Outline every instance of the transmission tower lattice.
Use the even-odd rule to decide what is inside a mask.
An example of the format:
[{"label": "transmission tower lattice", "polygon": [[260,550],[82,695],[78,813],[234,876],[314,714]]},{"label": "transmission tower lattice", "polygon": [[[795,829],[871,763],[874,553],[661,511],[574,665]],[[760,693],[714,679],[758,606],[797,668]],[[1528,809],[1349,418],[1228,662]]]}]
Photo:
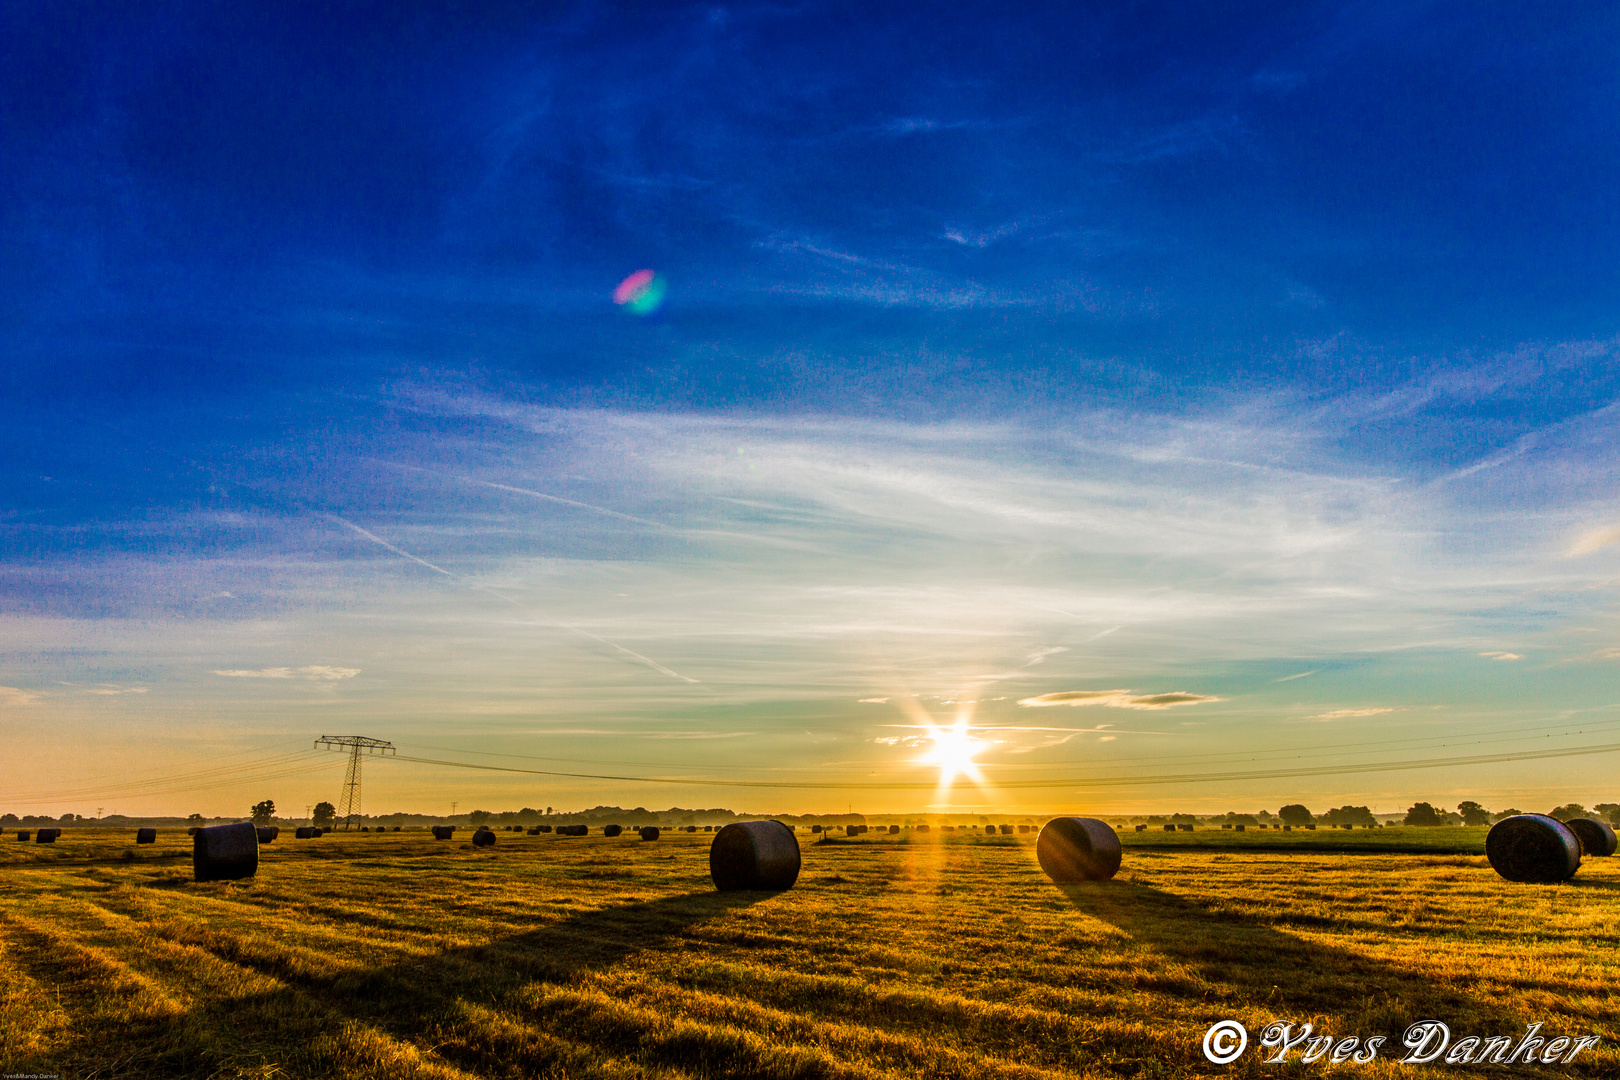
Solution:
[{"label": "transmission tower lattice", "polygon": [[362,811],[361,790],[361,754],[394,755],[397,749],[389,742],[361,736],[323,736],[315,741],[314,748],[349,752],[349,757],[339,811],[339,816],[343,818],[345,831],[350,828]]}]

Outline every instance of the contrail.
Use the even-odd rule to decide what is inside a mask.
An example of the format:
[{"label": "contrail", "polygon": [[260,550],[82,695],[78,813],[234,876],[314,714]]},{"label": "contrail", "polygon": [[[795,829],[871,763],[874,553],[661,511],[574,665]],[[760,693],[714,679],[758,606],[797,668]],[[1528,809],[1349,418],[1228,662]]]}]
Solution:
[{"label": "contrail", "polygon": [[676,532],[680,531],[662,523],[626,514],[606,508],[537,491],[494,482],[467,478],[472,484],[524,495],[587,510],[665,531]]},{"label": "contrail", "polygon": [[565,624],[554,624],[575,633],[609,646],[647,665],[658,672],[690,684],[701,685],[700,680],[688,677],[672,670],[630,649],[584,630]]},{"label": "contrail", "polygon": [[327,515],[332,519],[372,542],[402,557],[417,563],[444,576],[458,578],[456,574],[399,548],[361,527],[345,519],[335,515]]}]

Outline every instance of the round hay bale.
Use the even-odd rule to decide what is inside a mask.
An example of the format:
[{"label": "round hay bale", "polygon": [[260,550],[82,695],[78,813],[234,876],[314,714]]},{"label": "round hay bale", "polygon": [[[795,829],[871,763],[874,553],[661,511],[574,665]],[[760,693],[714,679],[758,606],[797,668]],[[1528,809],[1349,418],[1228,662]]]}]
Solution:
[{"label": "round hay bale", "polygon": [[810,826],[810,831],[814,834],[820,834],[823,830],[823,826],[818,824]]},{"label": "round hay bale", "polygon": [[61,834],[61,828],[43,828],[36,831],[35,842],[38,844],[53,844]]},{"label": "round hay bale", "polygon": [[484,847],[493,846],[496,842],[496,835],[493,831],[485,830],[475,832],[472,841],[473,845],[479,847]]},{"label": "round hay bale", "polygon": [[19,830],[17,833],[17,840],[21,842],[26,842],[30,840],[32,836],[31,831],[23,830]]},{"label": "round hay bale", "polygon": [[394,826],[392,829],[393,832],[401,832],[401,826]]},{"label": "round hay bale", "polygon": [[315,837],[315,830],[311,827],[297,827],[294,832],[295,839],[308,839]]},{"label": "round hay bale", "polygon": [[431,827],[431,832],[434,839],[439,840],[446,840],[453,839],[453,835],[455,830],[455,826],[441,826],[437,825]]},{"label": "round hay bale", "polygon": [[1136,832],[1143,832],[1147,831],[1148,826],[1145,824],[1138,824],[1134,827]]},{"label": "round hay bale", "polygon": [[324,835],[331,830],[327,828],[316,827],[312,829],[314,837],[318,838]]},{"label": "round hay bale", "polygon": [[277,839],[279,832],[279,827],[260,827],[256,829],[257,840],[260,845],[272,842]]},{"label": "round hay bale", "polygon": [[548,834],[553,832],[553,826],[549,825],[542,825],[537,827],[539,832],[543,834]]},{"label": "round hay bale", "polygon": [[890,835],[895,835],[899,834],[901,830],[899,825],[891,825],[888,831]]},{"label": "round hay bale", "polygon": [[255,876],[258,867],[259,855],[258,831],[250,822],[199,829],[194,837],[193,861],[195,881],[235,880]]},{"label": "round hay bale", "polygon": [[1286,832],[1290,832],[1292,828],[1290,824],[1281,826],[1282,831]]},{"label": "round hay bale", "polygon": [[157,831],[155,828],[141,828],[137,830],[136,839],[136,844],[148,844],[155,843]]},{"label": "round hay bale", "polygon": [[926,833],[930,832],[931,828],[928,824],[918,824],[915,828],[918,833]]},{"label": "round hay bale", "polygon": [[1014,834],[1015,830],[1013,826],[1009,824],[1002,824],[999,828],[1000,833],[1003,835],[1010,835]]},{"label": "round hay bale", "polygon": [[1168,832],[1176,832],[1177,828],[1175,824],[1167,824],[1163,826],[1163,831]]},{"label": "round hay bale", "polygon": [[1486,855],[1493,868],[1506,880],[1523,883],[1556,883],[1569,879],[1579,867],[1581,856],[1581,843],[1575,832],[1562,822],[1547,815],[1525,814],[1506,818],[1496,823],[1486,836]]},{"label": "round hay bale", "polygon": [[1316,824],[1308,824],[1303,827],[1308,831],[1316,831]]},{"label": "round hay bale", "polygon": [[359,831],[363,833],[369,833],[371,830],[369,826],[361,826]]},{"label": "round hay bale", "polygon": [[799,875],[801,864],[800,850],[792,830],[777,821],[734,822],[719,830],[712,841],[710,853],[711,878],[719,891],[756,890],[783,890],[791,888]]},{"label": "round hay bale", "polygon": [[855,825],[846,825],[845,830],[848,837],[859,836],[859,827]]},{"label": "round hay bale", "polygon": [[1182,824],[1178,826],[1181,831],[1189,832],[1195,832],[1195,827],[1191,824]]},{"label": "round hay bale", "polygon": [[984,828],[984,832],[988,835],[996,835],[996,827],[993,825],[986,825]]},{"label": "round hay bale", "polygon": [[581,824],[575,825],[560,825],[555,828],[555,835],[572,837],[577,836],[584,836],[588,835],[588,826]]},{"label": "round hay bale", "polygon": [[615,824],[610,824],[603,827],[603,835],[607,837],[618,837],[623,833],[623,829],[621,825]]},{"label": "round hay bale", "polygon": [[187,835],[191,837],[195,837],[200,830],[196,827],[189,827],[187,831]]},{"label": "round hay bale", "polygon": [[644,841],[655,841],[659,839],[660,831],[658,827],[652,826],[644,826],[638,830],[639,838]]},{"label": "round hay bale", "polygon": [[1017,830],[1020,835],[1027,835],[1031,830],[1029,825],[1021,824],[1017,826]]},{"label": "round hay bale", "polygon": [[1236,824],[1234,827],[1235,831],[1240,832],[1246,831],[1246,826],[1243,824]]},{"label": "round hay bale", "polygon": [[1042,868],[1056,883],[1108,880],[1118,872],[1123,852],[1118,836],[1110,826],[1097,819],[1081,817],[1058,817],[1047,823],[1038,836],[1036,848],[1038,860]]},{"label": "round hay bale", "polygon": [[1581,844],[1583,854],[1595,857],[1607,857],[1615,854],[1617,847],[1617,836],[1614,828],[1606,822],[1591,818],[1576,818],[1565,823],[1574,832]]}]

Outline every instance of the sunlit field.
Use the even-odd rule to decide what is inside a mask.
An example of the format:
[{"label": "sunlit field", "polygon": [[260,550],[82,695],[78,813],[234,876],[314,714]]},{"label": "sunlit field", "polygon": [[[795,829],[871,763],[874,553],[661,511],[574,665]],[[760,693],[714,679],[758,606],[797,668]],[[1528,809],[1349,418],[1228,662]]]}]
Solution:
[{"label": "sunlit field", "polygon": [[716,894],[707,876],[708,833],[666,835],[658,841],[500,834],[492,850],[412,832],[279,839],[264,847],[256,879],[194,885],[187,837],[177,829],[138,849],[127,832],[71,831],[53,847],[0,838],[0,1064],[6,1072],[76,1076],[303,1077],[964,1077],[1276,1075],[1253,1051],[1230,1068],[1209,1064],[1200,1043],[1212,1022],[1236,1018],[1257,1034],[1271,1020],[1305,1021],[1330,1034],[1392,1037],[1373,1065],[1299,1065],[1284,1071],[1455,1077],[1457,1068],[1396,1065],[1400,1033],[1412,1020],[1443,1019],[1456,1034],[1516,1035],[1538,1020],[1550,1035],[1601,1035],[1601,1047],[1539,1075],[1619,1076],[1620,859],[1591,859],[1563,886],[1509,885],[1480,856],[1484,829],[1388,829],[1353,832],[1126,834],[1124,867],[1110,883],[1058,888],[1037,869],[1033,835],[905,834],[817,842],[801,830],[804,863],[797,887],[782,894]]}]

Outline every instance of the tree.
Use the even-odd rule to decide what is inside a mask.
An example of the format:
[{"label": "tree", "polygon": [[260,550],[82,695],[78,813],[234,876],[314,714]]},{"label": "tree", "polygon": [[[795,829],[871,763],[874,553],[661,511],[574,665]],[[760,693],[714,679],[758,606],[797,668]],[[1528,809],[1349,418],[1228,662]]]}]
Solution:
[{"label": "tree", "polygon": [[1610,823],[1614,825],[1620,825],[1620,804],[1612,803],[1598,803],[1593,808],[1594,814],[1600,815]]},{"label": "tree", "polygon": [[1465,801],[1458,804],[1457,809],[1462,818],[1462,823],[1467,826],[1482,826],[1491,824],[1492,814],[1478,803],[1473,801]]},{"label": "tree", "polygon": [[1314,816],[1303,804],[1290,804],[1280,808],[1277,815],[1285,824],[1293,826],[1301,826],[1310,824],[1314,822]]},{"label": "tree", "polygon": [[336,810],[335,806],[330,802],[322,801],[315,805],[312,812],[312,820],[315,827],[325,828],[330,827],[335,820]]},{"label": "tree", "polygon": [[479,810],[468,813],[468,823],[475,825],[483,824],[489,821],[491,816],[490,812]]},{"label": "tree", "polygon": [[276,808],[273,800],[267,799],[253,805],[250,811],[250,815],[255,825],[268,825],[276,813]]},{"label": "tree", "polygon": [[1571,803],[1560,806],[1550,811],[1549,815],[1561,821],[1566,821],[1589,816],[1588,810],[1580,804]]},{"label": "tree", "polygon": [[1411,826],[1436,826],[1444,824],[1444,818],[1432,805],[1426,802],[1420,802],[1413,805],[1406,814],[1404,824]]},{"label": "tree", "polygon": [[1499,821],[1511,817],[1519,816],[1524,812],[1515,808],[1511,808],[1492,815],[1494,821]]},{"label": "tree", "polygon": [[1367,806],[1344,806],[1327,811],[1319,817],[1321,823],[1331,826],[1348,825],[1375,826],[1377,822]]},{"label": "tree", "polygon": [[199,825],[205,821],[205,819],[203,815],[199,813],[188,814],[187,821]]}]

